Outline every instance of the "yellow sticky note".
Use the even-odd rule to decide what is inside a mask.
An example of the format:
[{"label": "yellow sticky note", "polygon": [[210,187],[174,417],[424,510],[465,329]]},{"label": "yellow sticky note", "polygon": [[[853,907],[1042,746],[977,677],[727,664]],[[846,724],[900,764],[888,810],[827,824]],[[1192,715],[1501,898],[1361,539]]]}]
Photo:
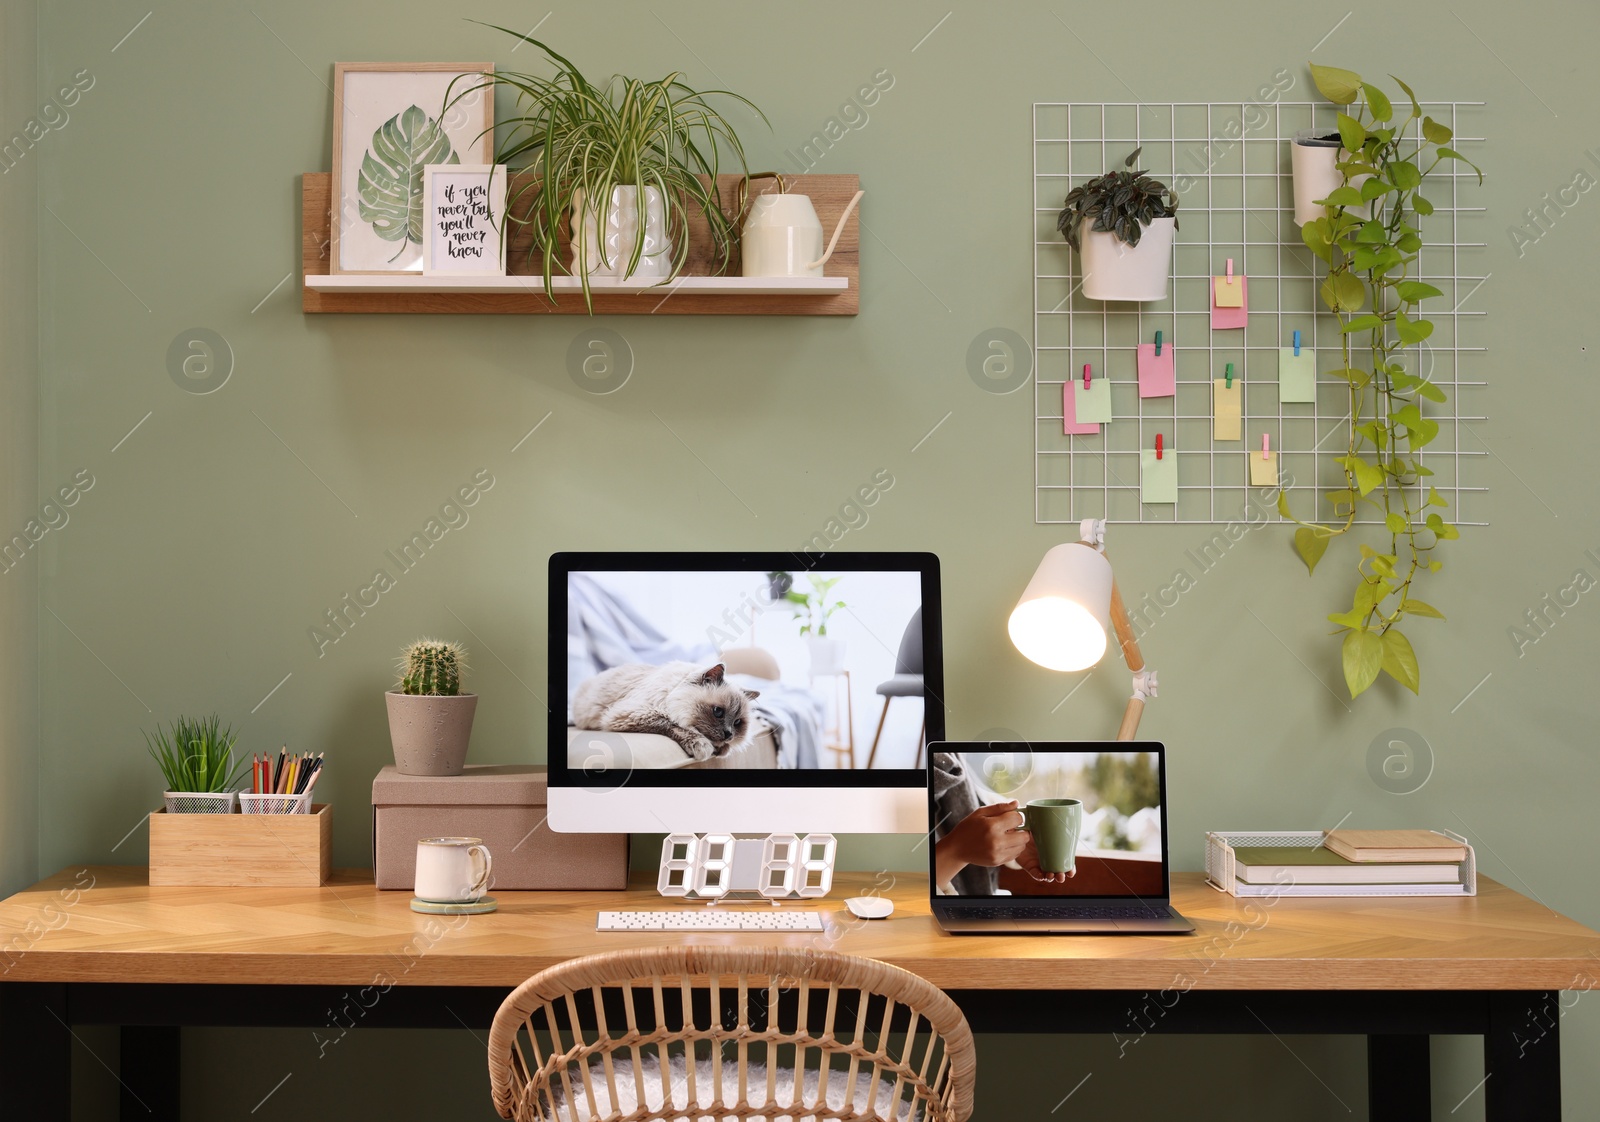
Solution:
[{"label": "yellow sticky note", "polygon": [[1250,468],[1250,485],[1255,486],[1269,486],[1274,487],[1278,485],[1278,470],[1277,453],[1273,451],[1266,452],[1265,456],[1257,449],[1249,454]]},{"label": "yellow sticky note", "polygon": [[1238,308],[1243,306],[1243,290],[1238,277],[1229,278],[1225,276],[1214,277],[1214,306],[1221,308]]},{"label": "yellow sticky note", "polygon": [[1214,415],[1213,440],[1241,440],[1242,416],[1242,379],[1235,378],[1230,389],[1225,379],[1213,379],[1213,411]]}]

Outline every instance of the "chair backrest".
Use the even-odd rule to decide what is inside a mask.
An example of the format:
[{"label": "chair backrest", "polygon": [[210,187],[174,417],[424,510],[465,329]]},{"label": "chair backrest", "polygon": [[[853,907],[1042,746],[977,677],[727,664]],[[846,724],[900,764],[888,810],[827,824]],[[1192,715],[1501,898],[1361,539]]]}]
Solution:
[{"label": "chair backrest", "polygon": [[902,636],[896,660],[895,674],[924,674],[924,664],[922,611],[920,606],[911,618]]},{"label": "chair backrest", "polygon": [[781,674],[775,657],[765,648],[751,647],[726,647],[719,655],[728,673],[747,674],[770,681],[781,681]]},{"label": "chair backrest", "polygon": [[779,947],[667,946],[610,952],[577,958],[534,975],[509,995],[495,1017],[487,1049],[494,1105],[502,1117],[523,1122],[640,1122],[645,1119],[802,1117],[849,1122],[870,1118],[914,1122],[966,1122],[972,1110],[976,1065],[974,1040],[962,1012],[943,991],[914,974],[877,961],[828,951]]}]

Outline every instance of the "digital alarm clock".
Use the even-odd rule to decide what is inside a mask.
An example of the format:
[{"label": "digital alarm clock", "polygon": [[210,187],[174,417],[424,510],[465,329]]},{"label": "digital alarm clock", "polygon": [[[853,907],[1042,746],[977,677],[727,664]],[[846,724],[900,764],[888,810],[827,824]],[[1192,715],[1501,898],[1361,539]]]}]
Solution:
[{"label": "digital alarm clock", "polygon": [[662,896],[714,900],[734,894],[756,896],[773,901],[823,897],[831,890],[837,843],[833,835],[827,833],[752,835],[674,833],[663,839],[657,889]]}]

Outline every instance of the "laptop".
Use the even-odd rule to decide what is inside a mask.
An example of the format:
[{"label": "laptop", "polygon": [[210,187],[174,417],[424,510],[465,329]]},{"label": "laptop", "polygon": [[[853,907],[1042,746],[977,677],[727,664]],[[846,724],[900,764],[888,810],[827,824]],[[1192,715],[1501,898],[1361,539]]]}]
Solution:
[{"label": "laptop", "polygon": [[[1181,934],[1194,932],[1194,925],[1171,907],[1166,812],[1165,749],[1159,742],[937,742],[930,745],[928,771],[931,909],[939,925],[952,934]],[[1023,807],[1035,829],[1023,830]]]}]

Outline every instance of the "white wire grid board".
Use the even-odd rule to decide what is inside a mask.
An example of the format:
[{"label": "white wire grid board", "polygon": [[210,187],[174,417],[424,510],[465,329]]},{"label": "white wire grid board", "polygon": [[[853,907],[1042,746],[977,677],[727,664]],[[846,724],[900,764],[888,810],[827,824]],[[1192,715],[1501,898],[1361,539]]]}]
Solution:
[{"label": "white wire grid board", "polygon": [[[1289,142],[1300,129],[1334,132],[1336,108],[1319,102],[1270,103],[1034,103],[1033,114],[1034,187],[1035,517],[1038,524],[1071,523],[1090,516],[1114,522],[1225,523],[1239,519],[1252,506],[1246,456],[1268,437],[1297,516],[1328,521],[1334,509],[1321,495],[1346,486],[1341,464],[1348,438],[1348,383],[1327,373],[1343,367],[1338,320],[1320,303],[1323,262],[1305,248],[1294,220]],[[1468,304],[1484,281],[1483,206],[1476,206],[1477,177],[1466,165],[1445,160],[1422,187],[1436,213],[1416,222],[1424,241],[1416,275],[1444,293],[1421,304],[1421,314],[1435,324],[1431,339],[1399,353],[1407,370],[1427,376],[1447,392],[1447,404],[1422,403],[1441,429],[1420,459],[1435,475],[1428,480],[1451,504],[1445,518],[1461,525],[1486,525],[1482,468],[1487,451],[1470,426],[1482,420],[1486,351],[1480,343],[1483,312]],[[1142,145],[1138,165],[1179,192],[1178,227],[1168,298],[1155,303],[1099,302],[1082,296],[1079,259],[1055,228],[1068,189],[1112,169]],[[1097,435],[1063,435],[1062,385],[1079,376],[1085,362],[1111,383],[1113,420]],[[1297,331],[1316,355],[1318,376],[1315,403],[1279,402],[1277,379],[1278,353]],[[1214,331],[1210,328],[1210,278],[1224,274],[1228,257],[1249,281],[1248,327]],[[1157,329],[1175,350],[1176,396],[1142,399],[1138,396],[1136,345],[1153,342]],[[1212,442],[1211,385],[1230,361],[1243,386],[1243,440]],[[1154,449],[1157,433],[1179,466],[1177,504],[1143,504],[1140,492],[1140,449]],[[1457,133],[1452,146],[1480,165],[1482,102],[1432,102],[1422,109]],[[1255,505],[1272,509],[1276,495],[1263,487]],[[1370,506],[1362,504],[1357,521],[1382,522]]]}]

